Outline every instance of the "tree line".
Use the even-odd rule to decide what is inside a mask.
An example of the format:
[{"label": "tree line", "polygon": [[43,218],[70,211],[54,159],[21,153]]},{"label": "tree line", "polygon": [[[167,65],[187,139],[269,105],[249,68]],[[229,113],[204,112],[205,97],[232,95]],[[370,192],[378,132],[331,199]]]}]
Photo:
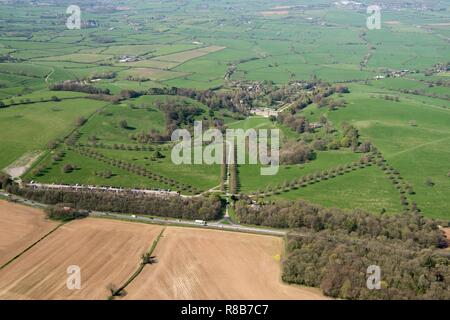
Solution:
[{"label": "tree line", "polygon": [[86,93],[91,94],[102,94],[109,95],[110,93],[109,89],[102,89],[89,85],[78,82],[80,81],[67,80],[63,82],[50,85],[49,88],[52,91],[70,91]]},{"label": "tree line", "polygon": [[162,217],[194,220],[198,219],[205,220],[216,220],[220,218],[222,211],[222,204],[220,198],[216,196],[188,198],[177,196],[146,195],[131,193],[114,193],[95,191],[82,191],[65,190],[21,188],[15,185],[9,185],[8,192],[12,193],[30,200],[51,205],[64,204],[78,210],[86,210],[121,213],[127,214],[131,213]]}]

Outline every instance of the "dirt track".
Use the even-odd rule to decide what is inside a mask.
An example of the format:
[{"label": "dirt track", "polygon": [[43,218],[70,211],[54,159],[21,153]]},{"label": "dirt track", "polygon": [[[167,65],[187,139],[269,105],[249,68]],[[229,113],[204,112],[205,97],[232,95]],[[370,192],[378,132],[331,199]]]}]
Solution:
[{"label": "dirt track", "polygon": [[[134,272],[140,261],[140,257],[149,247],[161,229],[159,226],[112,221],[100,219],[86,219],[79,221],[75,221],[63,226],[18,259],[0,271],[0,299],[106,299],[109,294],[107,287],[110,283],[120,285]],[[70,290],[66,288],[67,268],[72,265],[78,265],[81,269],[81,290]]]},{"label": "dirt track", "polygon": [[126,299],[324,299],[325,297],[316,289],[282,284],[280,277],[280,255],[283,250],[283,242],[281,238],[229,232],[173,227],[167,228],[154,253],[158,262],[154,265],[146,266],[143,271],[127,289],[128,293]]},{"label": "dirt track", "polygon": [[40,210],[0,200],[0,266],[6,263],[49,232],[59,224],[45,219],[45,214]]}]

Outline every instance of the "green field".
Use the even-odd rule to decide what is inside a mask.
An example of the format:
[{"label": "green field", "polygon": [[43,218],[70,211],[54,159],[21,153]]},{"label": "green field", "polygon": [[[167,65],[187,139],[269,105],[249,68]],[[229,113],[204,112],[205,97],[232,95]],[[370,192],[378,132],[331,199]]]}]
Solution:
[{"label": "green field", "polygon": [[239,165],[240,192],[246,193],[264,189],[268,186],[276,186],[285,182],[289,182],[293,180],[319,171],[332,169],[340,165],[344,165],[360,159],[361,155],[347,151],[326,151],[322,152],[318,152],[316,159],[306,164],[290,165],[281,165],[277,174],[273,176],[260,176],[260,166],[247,164],[248,165]]},{"label": "green field", "polygon": [[[448,43],[449,0],[430,2],[424,7],[420,0],[412,0],[407,6],[392,0],[383,1],[382,29],[367,30],[365,6],[337,4],[333,1],[286,1],[279,3],[267,0],[170,2],[125,0],[116,5],[81,1],[84,23],[80,30],[68,30],[65,25],[66,4],[51,0],[44,6],[25,2],[0,4],[0,136],[0,171],[26,155],[43,154],[24,178],[49,183],[84,184],[150,188],[171,188],[169,186],[69,150],[69,144],[65,140],[54,152],[64,149],[68,152],[61,161],[51,164],[54,153],[47,147],[50,141],[64,138],[75,130],[73,148],[83,147],[146,169],[203,192],[221,185],[221,165],[174,165],[170,158],[171,142],[138,142],[137,135],[156,131],[169,136],[166,112],[157,107],[157,101],[185,102],[185,106],[201,108],[203,112],[194,118],[225,129],[280,129],[282,145],[300,140],[311,146],[318,140],[343,140],[343,125],[348,122],[359,131],[358,143],[370,141],[381,153],[389,166],[398,171],[404,183],[411,185],[415,192],[407,197],[427,216],[449,220],[450,176],[450,78],[449,67],[450,47]],[[330,179],[268,197],[264,200],[303,199],[326,206],[335,206],[347,209],[361,208],[376,213],[384,209],[389,213],[401,213],[399,194],[379,167],[374,165]],[[315,158],[302,164],[282,165],[276,176],[260,176],[260,165],[238,165],[238,193],[248,195],[282,185],[296,179],[358,161],[366,155],[346,145],[327,150],[314,150]],[[243,104],[259,95],[269,99],[257,100],[256,107],[276,108],[281,105],[288,106],[283,113],[316,124],[325,119],[328,127],[298,132],[288,124],[259,116],[251,116],[252,110]],[[50,91],[51,85],[68,80],[81,85],[110,91],[105,97],[93,97],[84,92]],[[334,109],[323,105],[315,90],[322,85],[349,87],[349,94],[334,94],[323,99],[342,100],[344,105]],[[147,95],[148,88],[171,88],[196,89],[199,96]],[[310,99],[306,107],[293,110],[293,106],[299,97]],[[70,173],[62,173],[66,163],[76,164],[79,168]],[[217,96],[229,92],[235,109],[225,107],[230,101]],[[274,98],[272,92],[286,88],[294,89]],[[95,173],[112,170],[112,178],[103,178]],[[75,122],[80,116],[88,121],[77,129]],[[139,98],[124,98],[131,91],[139,92]],[[38,176],[32,171],[41,166],[46,168]]]},{"label": "green field", "polygon": [[[50,164],[46,167],[44,175],[40,176],[28,175],[29,178],[37,182],[51,184],[64,184],[73,185],[77,184],[82,185],[111,186],[115,187],[136,188],[150,189],[154,188],[163,189],[167,188],[167,186],[149,179],[129,172],[119,168],[114,168],[99,161],[84,157],[73,151],[66,151],[66,154],[62,160],[54,164]],[[65,164],[75,165],[77,168],[73,171],[69,173],[64,173],[62,169]],[[96,174],[96,172],[104,172],[110,170],[113,175],[109,178],[104,178]]]},{"label": "green field", "polygon": [[375,213],[380,213],[383,209],[390,213],[400,213],[402,212],[397,191],[395,189],[379,168],[373,167],[369,167],[334,178],[324,181],[296,190],[283,193],[274,196],[269,199],[302,199],[321,204],[327,207],[339,207],[347,209],[353,209],[357,208],[366,210]]},{"label": "green field", "polygon": [[45,150],[48,142],[54,139],[61,139],[75,128],[75,121],[79,116],[83,116],[87,117],[106,104],[104,102],[82,99],[75,99],[71,100],[65,100],[57,102],[39,103],[28,105],[14,106],[0,110],[0,125],[2,129],[0,136],[2,151],[0,155],[0,168],[4,168],[29,151],[41,150]]}]

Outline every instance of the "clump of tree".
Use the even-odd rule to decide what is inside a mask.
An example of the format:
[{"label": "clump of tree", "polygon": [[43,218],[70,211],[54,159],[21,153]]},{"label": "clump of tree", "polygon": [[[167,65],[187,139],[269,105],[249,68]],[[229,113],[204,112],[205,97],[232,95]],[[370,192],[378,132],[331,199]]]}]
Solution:
[{"label": "clump of tree", "polygon": [[161,159],[165,157],[159,150],[156,150],[153,155],[153,158],[156,159]]},{"label": "clump of tree", "polygon": [[87,119],[85,117],[81,116],[77,118],[75,122],[76,126],[79,127],[83,126],[87,121]]},{"label": "clump of tree", "polygon": [[12,180],[10,176],[8,174],[0,172],[0,189],[6,189],[7,187],[8,186],[12,184]]},{"label": "clump of tree", "polygon": [[84,218],[90,214],[88,212],[81,210],[74,209],[71,204],[58,203],[54,205],[46,207],[45,211],[48,219],[66,222],[72,220]]},{"label": "clump of tree", "polygon": [[72,173],[77,167],[76,165],[72,164],[64,164],[63,169],[62,167],[62,172],[67,174],[68,173]]},{"label": "clump of tree", "polygon": [[147,131],[143,131],[137,134],[130,135],[131,139],[142,144],[155,143],[160,143],[168,141],[171,139],[171,135],[174,130],[178,128],[185,127],[187,128],[192,127],[197,116],[201,115],[205,111],[198,107],[190,105],[187,101],[178,99],[168,99],[163,101],[157,100],[155,102],[155,106],[165,114],[165,128],[164,133],[158,130],[153,128]]},{"label": "clump of tree", "polygon": [[398,96],[394,96],[384,95],[384,100],[391,101],[400,102],[400,100]]},{"label": "clump of tree", "polygon": [[95,171],[94,174],[99,177],[106,179],[110,179],[113,175],[112,171],[110,170],[105,170],[103,171]]},{"label": "clump of tree", "polygon": [[93,73],[90,78],[91,80],[94,79],[112,79],[116,78],[117,74],[116,72],[112,71],[107,71],[105,72]]},{"label": "clump of tree", "polygon": [[128,129],[129,128],[128,123],[125,119],[123,119],[119,121],[119,124],[120,128],[124,129]]},{"label": "clump of tree", "polygon": [[434,187],[435,183],[431,177],[427,177],[425,182],[426,186],[430,187]]},{"label": "clump of tree", "polygon": [[304,163],[314,159],[315,155],[313,151],[307,144],[302,141],[296,142],[289,142],[284,144],[280,151],[280,160],[281,164],[291,165]]},{"label": "clump of tree", "polygon": [[277,121],[285,125],[290,128],[294,131],[298,133],[303,133],[312,131],[310,127],[309,122],[304,116],[296,116],[295,114],[287,113],[279,113],[278,116]]},{"label": "clump of tree", "polygon": [[56,148],[60,145],[61,141],[58,139],[52,139],[54,140],[50,140],[47,144],[47,148],[51,150],[57,149]]},{"label": "clump of tree", "polygon": [[329,107],[327,108],[331,111],[347,106],[345,100],[341,99],[338,100],[330,98],[326,98],[328,99],[322,99],[316,103],[319,108]]},{"label": "clump of tree", "polygon": [[183,126],[188,126],[193,125],[196,117],[200,115],[204,112],[201,108],[194,106],[190,105],[187,101],[178,99],[175,100],[171,99],[167,99],[163,101],[157,100],[155,102],[155,106],[165,114],[166,132],[170,133],[174,130]]},{"label": "clump of tree", "polygon": [[93,86],[77,81],[73,80],[67,80],[63,82],[50,85],[49,88],[52,91],[70,91],[86,93],[91,94],[104,94],[109,95],[110,93],[109,89],[105,89],[97,88]]},{"label": "clump of tree", "polygon": [[341,145],[345,147],[351,147],[352,151],[357,151],[360,143],[359,140],[360,134],[359,136],[359,131],[352,125],[345,122],[342,125],[343,136],[344,136],[341,142]]},{"label": "clump of tree", "polygon": [[130,139],[139,143],[142,144],[161,143],[166,142],[170,140],[170,136],[167,134],[162,133],[158,130],[154,128],[151,128],[151,129],[147,131],[143,131],[137,134],[134,134],[130,135]]},{"label": "clump of tree", "polygon": [[[345,299],[431,299],[446,300],[450,299],[450,259],[435,250],[426,248],[417,244],[412,240],[389,239],[384,237],[374,238],[367,235],[357,237],[343,232],[326,230],[303,237],[293,235],[288,237],[287,256],[283,264],[283,280],[292,283],[316,287],[320,287],[327,296]],[[380,290],[370,290],[367,286],[367,268],[372,265],[380,266],[381,271]]]}]

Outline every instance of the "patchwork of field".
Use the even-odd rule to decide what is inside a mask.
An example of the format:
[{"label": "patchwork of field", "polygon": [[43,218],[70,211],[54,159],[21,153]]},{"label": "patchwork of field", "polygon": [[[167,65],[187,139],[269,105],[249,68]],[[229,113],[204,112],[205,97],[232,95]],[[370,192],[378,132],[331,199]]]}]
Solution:
[{"label": "patchwork of field", "polygon": [[40,210],[0,200],[0,266],[2,266],[40,239],[52,230],[57,227],[58,223],[45,219],[45,214]]},{"label": "patchwork of field", "polygon": [[149,266],[133,281],[127,289],[127,299],[256,299],[325,299],[319,290],[308,288],[286,285],[281,282],[280,262],[283,252],[283,240],[279,238],[247,234],[173,227],[166,229],[155,251],[157,263]]},{"label": "patchwork of field", "polygon": [[[281,261],[284,251],[283,239],[275,237],[178,227],[167,227],[154,252],[156,263],[145,267],[143,271],[126,289],[128,299],[325,299],[318,289],[286,285],[281,282]],[[153,241],[162,230],[162,226],[89,218],[68,223],[57,229],[0,271],[0,299],[106,299],[110,294],[108,288],[112,285],[117,287],[123,284],[138,267],[141,255],[148,251]],[[18,254],[58,224],[44,220],[42,211],[0,201],[0,214],[2,219],[0,245],[1,263],[9,260],[12,254]],[[71,266],[80,266],[81,278],[81,290],[69,290],[66,284],[69,274],[67,270]]]},{"label": "patchwork of field", "polygon": [[[142,224],[137,224],[104,220],[88,219],[69,223],[61,227],[19,258],[0,271],[0,299],[105,299],[109,296],[108,285],[113,284],[117,285],[122,283],[134,272],[138,265],[142,254],[146,252],[160,231],[161,227]],[[69,290],[66,285],[68,276],[67,269],[73,265],[79,266],[81,273],[81,290]]]},{"label": "patchwork of field", "polygon": [[[175,1],[163,5],[154,2],[128,3],[133,11],[114,10],[88,13],[95,25],[69,31],[61,18],[67,8],[51,1],[49,6],[33,8],[26,4],[1,4],[0,21],[8,21],[0,34],[0,101],[1,152],[0,170],[20,175],[28,179],[49,183],[74,183],[149,188],[171,188],[166,185],[126,170],[108,165],[65,148],[51,151],[46,147],[53,139],[62,139],[76,128],[75,122],[78,117],[90,118],[79,130],[78,144],[88,145],[94,141],[107,147],[99,151],[110,157],[160,173],[168,178],[193,185],[203,192],[218,186],[221,178],[220,166],[174,166],[170,160],[170,145],[153,144],[145,151],[135,136],[154,130],[163,133],[166,128],[165,112],[155,107],[157,97],[144,96],[114,104],[88,99],[84,93],[49,91],[49,85],[67,80],[97,78],[90,85],[118,94],[125,90],[144,91],[152,87],[170,87],[226,90],[236,84],[246,84],[256,81],[280,86],[290,82],[319,80],[349,86],[351,93],[341,98],[347,101],[347,107],[332,111],[312,104],[298,114],[316,123],[324,115],[338,130],[345,121],[359,128],[362,140],[370,140],[382,153],[390,165],[400,172],[404,182],[412,185],[414,192],[408,196],[426,216],[448,219],[450,143],[449,136],[449,73],[445,66],[450,55],[448,24],[448,12],[433,3],[429,9],[418,10],[414,5],[398,10],[386,3],[380,30],[366,30],[367,16],[364,11],[332,2],[284,4],[274,5],[273,1],[245,2],[236,0],[208,3],[207,9],[202,1],[196,0],[184,4],[181,11]],[[362,207],[376,213],[383,209],[398,213],[398,196],[381,171],[372,168],[275,195],[273,199],[303,199],[324,205],[346,208]],[[242,165],[238,167],[239,193],[248,194],[287,183],[294,179],[356,161],[360,155],[342,149],[335,152],[317,152],[317,158],[303,165],[281,166],[279,173],[271,178],[259,175],[259,166]],[[283,126],[262,117],[250,117],[244,120],[224,118],[230,128],[281,129],[283,139],[299,140],[304,137]],[[201,106],[205,112],[196,119],[216,119],[218,111],[190,101],[189,105]],[[31,155],[40,155],[37,161],[43,168],[36,174]],[[73,172],[63,173],[66,163],[78,166]],[[53,161],[55,152],[65,151],[63,160]],[[112,175],[106,178],[98,174],[110,171]],[[109,74],[108,79],[100,79],[101,74]],[[104,107],[105,113],[93,113]],[[126,128],[119,125],[123,121],[128,122]],[[391,72],[404,72],[391,77]]]},{"label": "patchwork of field", "polygon": [[430,98],[423,100],[407,95],[399,94],[400,102],[387,101],[374,92],[364,92],[365,89],[355,85],[349,97],[349,105],[345,108],[329,114],[329,118],[336,123],[349,122],[354,123],[365,139],[370,140],[384,155],[387,161],[399,171],[407,182],[412,183],[415,193],[410,198],[417,203],[425,215],[444,219],[448,218],[447,200],[449,196],[450,180],[448,176],[450,159],[450,115],[449,102],[440,99]]}]

